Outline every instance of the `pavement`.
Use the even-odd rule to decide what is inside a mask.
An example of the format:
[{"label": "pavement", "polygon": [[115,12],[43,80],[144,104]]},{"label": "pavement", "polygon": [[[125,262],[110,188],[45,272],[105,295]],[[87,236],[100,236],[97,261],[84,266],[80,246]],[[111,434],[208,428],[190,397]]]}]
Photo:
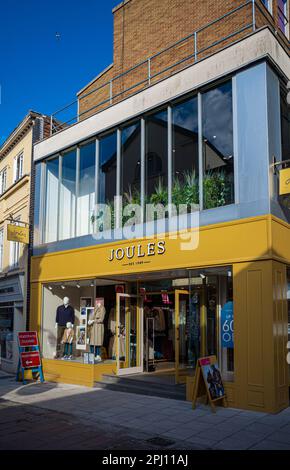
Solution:
[{"label": "pavement", "polygon": [[277,415],[217,407],[217,413],[213,414],[208,406],[200,405],[193,411],[190,402],[132,394],[95,388],[89,388],[73,385],[49,383],[32,383],[25,385],[15,382],[15,378],[2,373],[0,375],[0,450],[41,449],[100,449],[105,450],[110,449],[126,450],[177,449],[182,450],[201,449],[238,450],[290,450],[290,407]]}]

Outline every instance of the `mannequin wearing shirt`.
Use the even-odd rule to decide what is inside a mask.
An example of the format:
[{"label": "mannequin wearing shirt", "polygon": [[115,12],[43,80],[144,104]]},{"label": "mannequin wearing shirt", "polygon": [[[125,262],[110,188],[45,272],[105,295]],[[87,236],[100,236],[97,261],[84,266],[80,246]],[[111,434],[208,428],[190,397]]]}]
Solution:
[{"label": "mannequin wearing shirt", "polygon": [[[59,306],[58,307],[56,313],[56,322],[55,327],[57,330],[57,350],[60,348],[61,344],[66,328],[67,323],[71,323],[73,329],[73,327],[75,319],[74,309],[73,308],[69,303],[69,298],[64,296],[63,300],[63,304]],[[64,351],[62,355],[64,356]]]}]

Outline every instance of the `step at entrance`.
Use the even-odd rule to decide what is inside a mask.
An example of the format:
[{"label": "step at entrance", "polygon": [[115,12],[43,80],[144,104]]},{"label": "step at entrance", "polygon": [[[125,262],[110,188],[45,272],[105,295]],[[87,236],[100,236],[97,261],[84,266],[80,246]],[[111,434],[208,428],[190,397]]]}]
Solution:
[{"label": "step at entrance", "polygon": [[157,377],[155,378],[146,374],[137,374],[133,376],[126,376],[106,375],[104,374],[101,381],[95,382],[95,386],[99,388],[122,392],[138,394],[150,396],[155,396],[164,398],[168,398],[180,400],[186,400],[186,388],[185,384],[175,385],[171,376],[169,380],[167,377],[163,378]]}]

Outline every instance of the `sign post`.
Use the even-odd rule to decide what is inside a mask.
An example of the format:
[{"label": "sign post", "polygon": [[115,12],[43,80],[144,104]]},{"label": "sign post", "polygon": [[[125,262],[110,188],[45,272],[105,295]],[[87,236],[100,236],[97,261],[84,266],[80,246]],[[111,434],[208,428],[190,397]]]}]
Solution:
[{"label": "sign post", "polygon": [[44,382],[44,378],[40,354],[40,348],[39,346],[37,332],[19,332],[18,335],[19,360],[16,378],[16,381],[18,381],[20,372],[22,379],[23,383],[26,384],[25,377],[25,370],[29,370],[33,373],[38,373],[40,378],[40,382]]}]

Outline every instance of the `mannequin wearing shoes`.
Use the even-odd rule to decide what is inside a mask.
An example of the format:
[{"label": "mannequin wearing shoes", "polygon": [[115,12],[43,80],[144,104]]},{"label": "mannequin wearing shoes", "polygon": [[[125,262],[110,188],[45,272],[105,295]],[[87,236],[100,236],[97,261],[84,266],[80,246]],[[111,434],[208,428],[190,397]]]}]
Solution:
[{"label": "mannequin wearing shoes", "polygon": [[[67,323],[71,324],[73,329],[75,319],[74,308],[70,304],[69,297],[63,297],[63,304],[57,307],[56,316],[56,320],[55,327],[57,331],[57,347],[58,357],[60,351],[62,342],[66,328]],[[63,350],[62,356],[65,355]]]},{"label": "mannequin wearing shoes", "polygon": [[88,322],[89,327],[90,326],[89,340],[90,348],[91,353],[94,353],[96,362],[101,362],[101,346],[103,345],[104,337],[104,320],[106,312],[104,305],[100,302],[97,302],[94,311],[93,319],[92,317]]}]

